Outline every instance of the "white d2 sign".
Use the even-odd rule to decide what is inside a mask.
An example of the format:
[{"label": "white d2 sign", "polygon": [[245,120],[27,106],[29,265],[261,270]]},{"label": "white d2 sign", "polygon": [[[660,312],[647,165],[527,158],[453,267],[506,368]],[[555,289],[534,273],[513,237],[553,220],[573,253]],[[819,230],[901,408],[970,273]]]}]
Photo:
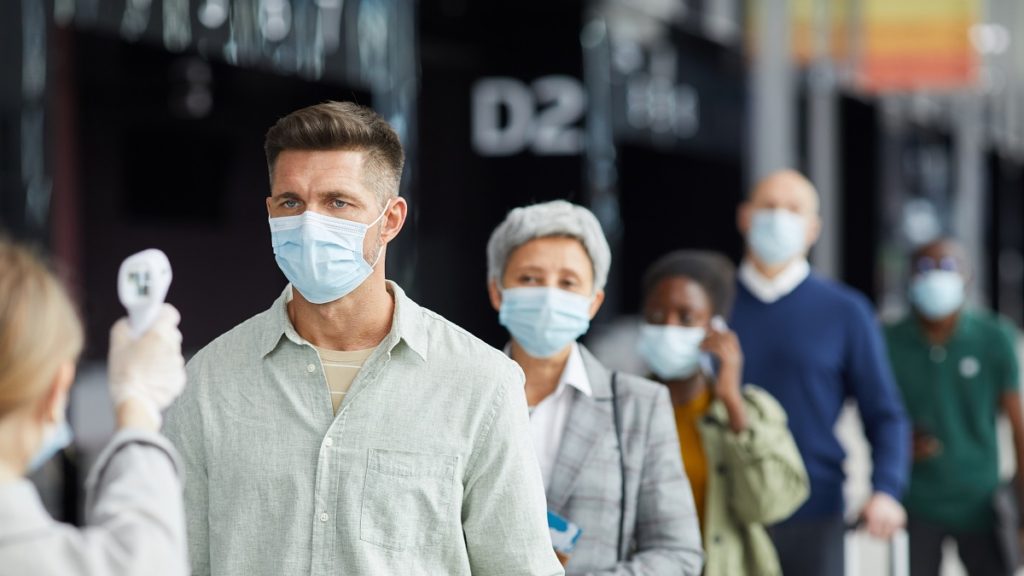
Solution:
[{"label": "white d2 sign", "polygon": [[472,121],[471,125],[473,150],[483,156],[510,156],[528,149],[539,156],[574,155],[581,153],[583,148],[583,130],[578,124],[586,111],[586,95],[579,79],[562,75],[550,75],[538,78],[529,84],[511,77],[488,77],[477,80],[472,87],[471,104]]}]

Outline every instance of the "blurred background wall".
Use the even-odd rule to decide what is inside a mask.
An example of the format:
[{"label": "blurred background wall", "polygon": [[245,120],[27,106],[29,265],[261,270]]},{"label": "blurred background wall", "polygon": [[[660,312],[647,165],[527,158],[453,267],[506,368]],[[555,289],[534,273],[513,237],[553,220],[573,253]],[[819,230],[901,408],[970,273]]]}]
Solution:
[{"label": "blurred background wall", "polygon": [[660,253],[678,246],[705,247],[740,256],[733,209],[753,180],[776,167],[796,167],[811,176],[822,193],[826,228],[813,257],[818,268],[863,290],[887,312],[902,307],[904,249],[940,233],[955,233],[966,241],[981,269],[974,296],[1021,322],[1024,317],[1024,273],[1021,193],[1021,79],[1024,9],[1011,0],[567,0],[562,2],[434,0],[9,0],[0,7],[0,226],[51,248],[75,288],[89,327],[89,358],[103,358],[105,329],[119,311],[112,289],[116,266],[125,255],[151,244],[167,250],[178,272],[170,297],[184,310],[186,347],[193,350],[264,306],[284,282],[272,261],[262,199],[267,193],[261,136],[275,119],[296,108],[331,98],[370,103],[398,127],[410,156],[403,192],[411,201],[412,218],[389,262],[389,273],[426,304],[496,344],[502,337],[483,291],[486,235],[510,207],[561,197],[588,205],[600,215],[616,254],[609,301],[600,320],[636,310],[638,272]]}]

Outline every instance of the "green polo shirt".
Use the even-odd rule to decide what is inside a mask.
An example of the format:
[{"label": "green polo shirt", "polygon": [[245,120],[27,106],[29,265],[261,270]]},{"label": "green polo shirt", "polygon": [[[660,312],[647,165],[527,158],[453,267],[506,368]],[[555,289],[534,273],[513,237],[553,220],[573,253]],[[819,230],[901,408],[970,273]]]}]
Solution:
[{"label": "green polo shirt", "polygon": [[952,337],[943,345],[929,345],[916,318],[911,316],[887,327],[885,331],[892,366],[909,416],[915,429],[931,434],[942,444],[942,453],[913,464],[910,484],[904,499],[908,512],[916,517],[956,530],[974,531],[991,529],[995,521],[991,500],[999,482],[996,422],[1002,392],[1018,390],[1018,364],[1015,351],[1016,329],[1005,319],[983,312],[963,311]]}]

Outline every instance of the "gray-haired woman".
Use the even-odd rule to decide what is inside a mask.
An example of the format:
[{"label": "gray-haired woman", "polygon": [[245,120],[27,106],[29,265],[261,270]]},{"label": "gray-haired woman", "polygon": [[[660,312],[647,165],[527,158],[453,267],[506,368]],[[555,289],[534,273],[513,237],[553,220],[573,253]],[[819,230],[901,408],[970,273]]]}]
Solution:
[{"label": "gray-haired woman", "polygon": [[583,530],[573,553],[561,556],[568,574],[596,574],[699,575],[702,569],[702,547],[692,494],[684,471],[668,392],[664,387],[634,375],[611,373],[575,339],[583,335],[602,303],[611,258],[608,244],[594,215],[588,210],[561,200],[512,210],[493,233],[488,244],[488,285],[491,302],[511,336],[508,352],[524,369],[533,438],[546,488],[549,510]]}]

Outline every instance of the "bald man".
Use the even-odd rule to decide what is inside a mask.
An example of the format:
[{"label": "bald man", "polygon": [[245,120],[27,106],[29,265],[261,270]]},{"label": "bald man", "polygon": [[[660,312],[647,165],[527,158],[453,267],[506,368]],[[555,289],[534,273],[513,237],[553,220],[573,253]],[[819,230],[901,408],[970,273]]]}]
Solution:
[{"label": "bald man", "polygon": [[738,211],[738,226],[747,243],[746,256],[740,267],[733,325],[746,355],[745,381],[761,386],[778,399],[788,413],[790,427],[806,465],[811,482],[811,497],[790,519],[770,529],[785,576],[818,576],[844,573],[844,451],[833,431],[845,399],[856,399],[873,457],[873,494],[860,514],[870,534],[886,539],[907,522],[900,500],[909,468],[909,429],[886,355],[880,329],[868,300],[855,290],[813,274],[806,256],[820,235],[819,199],[812,183],[795,171],[780,171],[762,180]]},{"label": "bald man", "polygon": [[947,238],[922,246],[911,255],[909,297],[913,312],[885,329],[890,358],[914,431],[912,474],[905,501],[909,516],[911,576],[938,576],[944,540],[955,539],[958,553],[969,574],[1010,576],[1014,573],[1018,525],[998,516],[993,506],[999,486],[999,451],[997,441],[997,417],[1005,413],[1012,429],[1019,470],[1024,462],[1024,419],[1021,408],[1015,327],[1009,320],[983,310],[963,307],[972,275],[962,247]]}]

